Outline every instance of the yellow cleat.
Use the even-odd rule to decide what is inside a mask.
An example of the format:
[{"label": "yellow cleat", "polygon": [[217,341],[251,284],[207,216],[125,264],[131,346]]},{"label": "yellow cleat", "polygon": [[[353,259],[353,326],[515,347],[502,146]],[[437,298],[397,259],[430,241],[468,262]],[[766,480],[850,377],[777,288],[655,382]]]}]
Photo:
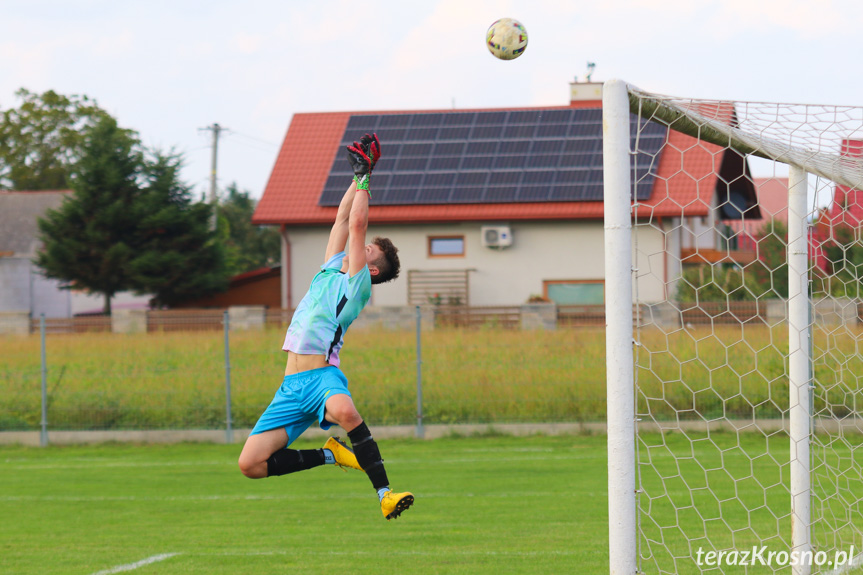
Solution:
[{"label": "yellow cleat", "polygon": [[384,517],[388,520],[398,518],[402,512],[408,509],[414,503],[414,495],[408,492],[400,493],[395,493],[388,491],[381,500],[381,507]]},{"label": "yellow cleat", "polygon": [[343,442],[337,437],[330,437],[322,448],[330,450],[333,454],[337,465],[344,469],[349,468],[363,471],[356,458],[353,451]]}]

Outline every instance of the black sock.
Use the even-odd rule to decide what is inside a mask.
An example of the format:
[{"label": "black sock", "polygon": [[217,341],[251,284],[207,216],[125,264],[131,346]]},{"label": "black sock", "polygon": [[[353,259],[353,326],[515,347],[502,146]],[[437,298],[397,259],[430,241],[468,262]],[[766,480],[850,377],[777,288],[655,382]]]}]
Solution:
[{"label": "black sock", "polygon": [[279,476],[323,465],[325,461],[323,449],[303,450],[281,449],[270,456],[267,462],[268,477],[273,476]]},{"label": "black sock", "polygon": [[364,422],[348,433],[348,436],[351,441],[353,450],[359,464],[367,474],[373,486],[377,490],[389,486],[387,475],[384,467],[382,458],[377,445],[372,436],[367,426]]}]

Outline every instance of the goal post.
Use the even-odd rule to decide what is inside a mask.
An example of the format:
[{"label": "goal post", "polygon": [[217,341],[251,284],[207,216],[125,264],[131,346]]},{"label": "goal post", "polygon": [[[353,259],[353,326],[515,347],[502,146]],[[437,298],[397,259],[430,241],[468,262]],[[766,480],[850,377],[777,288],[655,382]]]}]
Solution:
[{"label": "goal post", "polygon": [[[808,175],[803,168],[792,165],[789,170],[788,187],[788,235],[789,239],[787,252],[788,266],[788,321],[789,437],[790,441],[789,470],[791,526],[791,550],[802,556],[811,552],[811,532],[810,502],[811,492],[810,459],[811,424],[812,412],[810,402],[810,362],[809,327],[811,314],[808,281],[808,267],[809,257],[807,231],[807,207]],[[811,565],[795,565],[795,575],[809,575]]]},{"label": "goal post", "polygon": [[863,559],[863,332],[859,325],[863,301],[863,198],[863,182],[863,108],[687,99],[650,93],[614,79],[603,87],[603,157],[604,167],[609,525],[609,573],[843,573]]},{"label": "goal post", "polygon": [[[607,423],[609,512],[609,540],[610,572],[614,574],[632,573],[636,560],[635,436],[632,347],[632,305],[610,306],[606,304]],[[607,302],[632,302],[631,267],[632,254],[631,243],[632,236],[630,207],[631,197],[630,166],[630,120],[627,85],[620,81],[611,81],[604,84],[603,103],[603,168],[605,205],[604,218],[606,285],[605,297]]]}]

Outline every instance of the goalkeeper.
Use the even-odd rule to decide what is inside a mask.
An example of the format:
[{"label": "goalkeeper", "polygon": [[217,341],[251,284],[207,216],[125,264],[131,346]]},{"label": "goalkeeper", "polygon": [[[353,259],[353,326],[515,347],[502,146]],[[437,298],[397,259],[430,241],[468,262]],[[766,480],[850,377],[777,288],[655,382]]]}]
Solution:
[{"label": "goalkeeper", "polygon": [[[396,248],[388,238],[376,238],[369,244],[365,243],[368,220],[371,172],[380,157],[381,149],[377,136],[366,136],[346,149],[355,177],[340,203],[327,245],[324,263],[295,312],[287,332],[283,349],[289,353],[284,380],[271,403],[260,417],[245,444],[239,458],[239,467],[244,475],[251,478],[278,476],[329,464],[365,471],[378,495],[383,515],[388,519],[396,518],[413,504],[412,493],[394,493],[390,488],[382,457],[369,429],[354,406],[346,377],[339,368],[339,354],[346,330],[368,302],[372,285],[397,278],[400,266]],[[337,438],[330,437],[321,449],[295,450],[286,448],[316,420],[325,431],[335,424],[347,431],[353,450]]]}]

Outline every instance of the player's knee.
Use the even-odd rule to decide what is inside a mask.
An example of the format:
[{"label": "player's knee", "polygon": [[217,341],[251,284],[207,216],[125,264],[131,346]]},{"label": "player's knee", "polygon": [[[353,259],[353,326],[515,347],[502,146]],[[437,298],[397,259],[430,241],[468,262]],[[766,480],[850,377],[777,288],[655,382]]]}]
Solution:
[{"label": "player's knee", "polygon": [[327,407],[327,418],[346,429],[352,429],[357,425],[362,422],[362,419],[353,405],[348,403]]},{"label": "player's knee", "polygon": [[263,466],[264,471],[264,475],[261,475],[261,466],[259,462],[244,454],[241,454],[238,460],[238,465],[240,470],[243,475],[249,478],[260,478],[266,476],[266,465]]}]

